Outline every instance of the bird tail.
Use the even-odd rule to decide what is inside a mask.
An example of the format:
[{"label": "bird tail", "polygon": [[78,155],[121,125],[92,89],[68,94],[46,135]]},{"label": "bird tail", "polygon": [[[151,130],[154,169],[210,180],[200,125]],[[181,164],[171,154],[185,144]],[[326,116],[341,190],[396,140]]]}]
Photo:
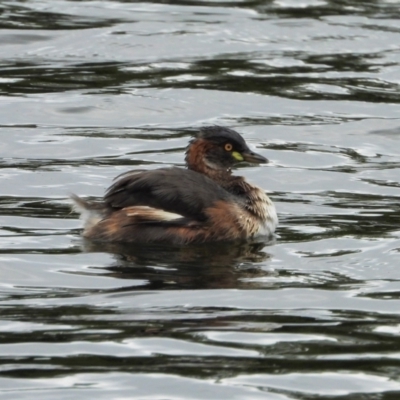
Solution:
[{"label": "bird tail", "polygon": [[87,201],[74,194],[70,194],[70,198],[72,201],[72,209],[78,213],[79,213],[84,225],[84,231],[88,231],[98,223],[105,217],[105,208],[103,204],[94,202]]}]

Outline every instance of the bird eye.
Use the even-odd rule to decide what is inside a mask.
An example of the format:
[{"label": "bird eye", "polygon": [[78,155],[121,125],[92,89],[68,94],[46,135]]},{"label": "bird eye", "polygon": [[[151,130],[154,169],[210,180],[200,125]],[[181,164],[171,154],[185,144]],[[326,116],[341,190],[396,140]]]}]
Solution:
[{"label": "bird eye", "polygon": [[232,144],[228,143],[224,145],[224,147],[226,151],[231,151],[233,148]]}]

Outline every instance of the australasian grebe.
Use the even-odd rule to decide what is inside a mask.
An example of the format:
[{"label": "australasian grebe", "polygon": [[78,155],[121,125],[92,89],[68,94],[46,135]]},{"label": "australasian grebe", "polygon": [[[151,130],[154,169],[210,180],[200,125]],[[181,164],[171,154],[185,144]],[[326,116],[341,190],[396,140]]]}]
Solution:
[{"label": "australasian grebe", "polygon": [[269,236],[273,234],[278,223],[275,206],[262,189],[249,183],[242,177],[232,175],[231,169],[237,162],[265,163],[269,160],[251,151],[241,136],[234,130],[219,126],[203,127],[187,147],[186,156],[187,169],[175,167],[152,170],[136,170],[127,172],[115,178],[115,182],[107,191],[102,202],[88,202],[75,195],[71,196],[76,210],[81,213],[84,220],[83,236],[94,241],[115,242],[160,243],[182,244],[221,241],[233,241],[250,239],[259,236]]}]

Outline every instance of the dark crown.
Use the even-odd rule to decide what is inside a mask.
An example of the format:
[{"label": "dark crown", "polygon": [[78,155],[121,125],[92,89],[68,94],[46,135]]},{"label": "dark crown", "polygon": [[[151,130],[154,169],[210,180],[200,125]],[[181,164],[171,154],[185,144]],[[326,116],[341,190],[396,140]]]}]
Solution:
[{"label": "dark crown", "polygon": [[219,143],[230,142],[236,146],[233,146],[239,148],[248,149],[246,143],[242,137],[239,133],[231,129],[225,127],[217,126],[210,126],[208,127],[202,127],[198,133],[197,138],[205,139]]}]

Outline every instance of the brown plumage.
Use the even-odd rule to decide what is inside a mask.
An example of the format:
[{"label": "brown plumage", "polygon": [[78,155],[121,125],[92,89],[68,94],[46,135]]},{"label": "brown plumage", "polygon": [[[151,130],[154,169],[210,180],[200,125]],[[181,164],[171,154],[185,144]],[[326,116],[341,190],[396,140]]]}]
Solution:
[{"label": "brown plumage", "polygon": [[268,162],[265,158],[252,152],[238,133],[228,128],[215,126],[201,129],[197,137],[190,142],[186,154],[187,169],[173,167],[146,171],[140,170],[128,172],[117,177],[114,183],[107,191],[102,202],[94,203],[85,201],[75,195],[71,196],[77,210],[82,214],[85,222],[83,236],[91,240],[110,242],[165,243],[182,244],[215,241],[224,241],[245,240],[260,235],[272,235],[278,222],[274,205],[262,189],[248,183],[244,178],[232,175],[231,168],[238,161],[259,162]]}]

